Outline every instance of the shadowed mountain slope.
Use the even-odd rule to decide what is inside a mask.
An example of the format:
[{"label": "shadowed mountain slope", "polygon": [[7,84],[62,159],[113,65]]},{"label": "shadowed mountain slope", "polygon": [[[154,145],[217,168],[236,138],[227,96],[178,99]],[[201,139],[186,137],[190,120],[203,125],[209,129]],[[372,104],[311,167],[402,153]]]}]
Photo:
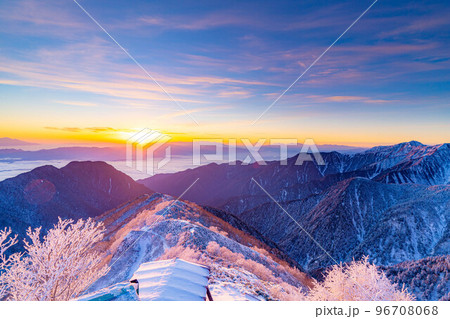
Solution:
[{"label": "shadowed mountain slope", "polygon": [[43,166],[9,179],[0,182],[0,228],[11,227],[14,233],[24,236],[26,228],[42,226],[44,231],[57,222],[57,217],[77,219],[97,216],[110,209],[120,204],[143,194],[152,193],[149,189],[104,162],[72,162],[60,169],[50,166]]}]

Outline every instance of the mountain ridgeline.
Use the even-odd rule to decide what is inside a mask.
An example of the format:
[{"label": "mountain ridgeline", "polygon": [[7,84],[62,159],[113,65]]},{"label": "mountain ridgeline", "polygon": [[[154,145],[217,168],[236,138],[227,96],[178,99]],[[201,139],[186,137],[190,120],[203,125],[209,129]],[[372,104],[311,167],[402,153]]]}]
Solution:
[{"label": "mountain ridgeline", "polygon": [[262,194],[260,188],[250,180],[253,178],[271,194],[278,197],[282,200],[296,199],[320,192],[340,181],[353,177],[363,177],[377,182],[401,184],[414,183],[426,185],[447,185],[450,181],[450,144],[427,146],[415,141],[389,146],[376,147],[360,153],[352,154],[344,154],[337,152],[325,152],[321,154],[326,165],[318,165],[312,161],[306,161],[301,165],[296,165],[298,155],[287,159],[287,165],[280,165],[279,161],[269,162],[265,165],[237,163],[237,165],[219,164],[214,163],[196,168],[170,174],[160,174],[138,181],[146,186],[159,192],[178,196],[197,178],[201,178],[194,187],[195,191],[189,193],[185,198],[202,204],[222,207],[236,197],[241,200],[247,196],[258,196]]},{"label": "mountain ridgeline", "polygon": [[[195,179],[200,178],[185,198],[201,204],[217,207],[233,214],[274,242],[287,254],[305,268],[310,270],[365,255],[378,264],[388,265],[429,256],[448,254],[450,245],[449,229],[450,211],[450,144],[427,146],[415,141],[395,145],[376,147],[363,152],[350,155],[336,152],[322,153],[325,165],[319,165],[310,161],[296,166],[297,156],[288,159],[286,166],[276,162],[270,162],[265,165],[239,163],[235,166],[212,164],[172,174],[161,174],[139,181],[153,190],[177,196]],[[290,217],[264,192],[267,191],[288,213]],[[316,243],[301,229],[299,225],[313,237]],[[252,179],[263,187],[263,191]]]}]

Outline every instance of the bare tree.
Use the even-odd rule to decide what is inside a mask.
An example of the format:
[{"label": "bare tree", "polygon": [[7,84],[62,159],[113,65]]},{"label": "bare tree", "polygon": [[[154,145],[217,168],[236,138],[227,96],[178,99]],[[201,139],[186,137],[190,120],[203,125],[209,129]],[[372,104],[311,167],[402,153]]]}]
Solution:
[{"label": "bare tree", "polygon": [[[75,224],[72,220],[61,220],[53,227],[41,241],[40,236],[41,228],[26,230],[30,241],[24,240],[25,254],[12,254],[7,260],[3,255],[2,262],[3,271],[0,275],[0,290],[7,291],[9,300],[69,300],[78,296],[99,278],[106,274],[109,269],[105,266],[101,266],[102,259],[98,253],[93,250],[93,245],[103,239],[104,225],[95,222],[90,218],[86,220],[79,219]],[[5,230],[2,234],[4,244],[0,241],[1,251],[3,252],[17,241],[16,237],[5,240],[12,233]]]}]

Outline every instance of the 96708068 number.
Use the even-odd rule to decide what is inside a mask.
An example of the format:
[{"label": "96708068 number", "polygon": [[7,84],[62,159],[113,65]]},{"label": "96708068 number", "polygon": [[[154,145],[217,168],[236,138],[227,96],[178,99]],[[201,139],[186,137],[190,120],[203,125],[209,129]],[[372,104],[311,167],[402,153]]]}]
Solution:
[{"label": "96708068 number", "polygon": [[433,315],[433,316],[438,315],[438,306],[376,306],[376,315],[383,315],[387,316],[392,315]]}]

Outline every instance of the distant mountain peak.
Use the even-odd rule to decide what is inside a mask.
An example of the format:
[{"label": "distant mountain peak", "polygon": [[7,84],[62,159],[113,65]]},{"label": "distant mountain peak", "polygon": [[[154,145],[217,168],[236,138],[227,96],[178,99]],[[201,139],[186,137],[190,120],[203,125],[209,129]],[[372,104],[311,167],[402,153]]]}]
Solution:
[{"label": "distant mountain peak", "polygon": [[37,145],[34,143],[32,143],[16,139],[14,139],[6,137],[2,137],[1,139],[0,137],[0,147],[5,147],[18,146],[22,146]]},{"label": "distant mountain peak", "polygon": [[425,146],[425,145],[417,141],[413,140],[405,143],[401,143],[404,144],[409,144],[409,145],[417,147],[418,146]]},{"label": "distant mountain peak", "polygon": [[[113,166],[103,161],[73,161],[69,163],[63,168],[70,169],[81,169],[90,168],[107,169],[111,169],[116,170]],[[116,171],[119,172],[121,171]]]},{"label": "distant mountain peak", "polygon": [[[36,173],[45,173],[45,174],[54,172],[58,172],[59,170],[59,169],[52,165],[45,165],[33,169],[31,172]],[[23,173],[26,174],[28,173]]]},{"label": "distant mountain peak", "polygon": [[427,147],[427,145],[425,145],[417,141],[413,140],[408,142],[404,142],[392,145],[378,146],[371,148],[364,152],[364,153],[368,153],[389,152],[397,152],[401,150],[408,150],[408,151],[415,148]]}]

